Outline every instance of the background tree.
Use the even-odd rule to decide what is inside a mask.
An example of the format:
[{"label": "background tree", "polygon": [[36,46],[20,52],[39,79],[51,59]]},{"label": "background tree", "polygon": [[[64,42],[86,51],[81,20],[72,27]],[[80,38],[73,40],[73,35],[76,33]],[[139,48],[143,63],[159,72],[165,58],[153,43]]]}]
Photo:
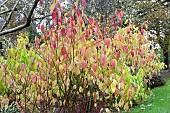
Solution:
[{"label": "background tree", "polygon": [[146,1],[136,2],[135,5],[136,6],[135,9],[137,12],[138,17],[142,19],[142,21],[146,21],[148,23],[149,29],[149,34],[151,39],[155,44],[159,44],[163,52],[164,59],[164,63],[168,66],[166,67],[168,70],[169,66],[169,59],[168,54],[170,50],[169,51],[170,45],[170,1],[168,0],[148,0]]}]

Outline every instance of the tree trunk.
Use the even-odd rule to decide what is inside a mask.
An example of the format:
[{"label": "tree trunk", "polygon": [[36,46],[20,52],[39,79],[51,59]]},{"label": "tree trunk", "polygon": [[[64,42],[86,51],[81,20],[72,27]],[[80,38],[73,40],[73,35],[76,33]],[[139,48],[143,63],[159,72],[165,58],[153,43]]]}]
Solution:
[{"label": "tree trunk", "polygon": [[169,69],[169,61],[168,56],[169,58],[168,51],[168,47],[166,51],[165,49],[163,52],[164,58],[164,62],[166,66],[165,69]]}]

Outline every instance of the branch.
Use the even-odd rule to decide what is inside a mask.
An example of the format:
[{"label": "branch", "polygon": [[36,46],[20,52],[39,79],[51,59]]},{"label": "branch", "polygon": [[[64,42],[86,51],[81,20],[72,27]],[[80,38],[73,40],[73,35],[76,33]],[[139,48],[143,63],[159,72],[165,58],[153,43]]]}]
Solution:
[{"label": "branch", "polygon": [[40,0],[35,0],[31,9],[29,13],[28,14],[27,21],[22,25],[12,28],[11,29],[0,32],[0,36],[10,33],[15,32],[19,30],[21,30],[25,28],[30,26],[31,22],[31,18],[33,14],[34,10],[35,9],[37,5]]},{"label": "branch", "polygon": [[[1,12],[0,11],[0,16],[4,14],[8,13],[12,11],[10,8],[9,10]],[[19,9],[15,8],[14,11],[17,11]]]},{"label": "branch", "polygon": [[32,21],[39,20],[40,19],[41,20],[45,18],[52,16],[50,15],[45,15],[45,16],[34,18],[33,17]]},{"label": "branch", "polygon": [[0,32],[1,31],[3,31],[3,30],[8,24],[11,18],[13,13],[16,8],[17,4],[18,6],[19,1],[20,0],[18,0],[12,9],[12,10],[8,16],[7,20],[6,21],[1,28]]},{"label": "branch", "polygon": [[1,5],[0,3],[0,7],[1,7],[9,1],[10,0],[8,0],[4,1]]}]

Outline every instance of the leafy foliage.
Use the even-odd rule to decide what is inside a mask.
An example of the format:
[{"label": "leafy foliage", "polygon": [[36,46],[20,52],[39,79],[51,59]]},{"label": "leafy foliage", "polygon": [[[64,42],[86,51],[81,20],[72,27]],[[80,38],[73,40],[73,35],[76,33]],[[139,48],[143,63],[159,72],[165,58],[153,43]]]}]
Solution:
[{"label": "leafy foliage", "polygon": [[[26,47],[29,41],[27,34],[19,34],[17,47],[12,47],[7,50],[8,56],[7,60],[2,61],[1,72],[1,80],[6,90],[2,90],[3,95],[6,96],[5,101],[1,101],[1,105],[5,105],[9,104],[5,102],[15,101],[17,108],[24,112],[98,112],[102,111],[111,112],[116,110],[120,112],[120,109],[128,110],[133,104],[147,98],[148,91],[146,86],[147,80],[145,77],[149,77],[153,73],[157,73],[163,68],[163,64],[159,62],[158,57],[154,52],[154,50],[149,48],[147,42],[147,37],[144,35],[145,29],[137,30],[133,24],[125,28],[119,28],[113,38],[106,34],[98,27],[98,23],[92,17],[88,18],[83,14],[83,7],[79,7],[75,2],[73,9],[61,17],[60,10],[55,6],[59,3],[54,2],[50,8],[53,21],[53,28],[45,30],[44,24],[40,26],[43,35],[39,38],[35,37],[35,46],[28,49]],[[12,91],[9,95],[5,93]]]}]

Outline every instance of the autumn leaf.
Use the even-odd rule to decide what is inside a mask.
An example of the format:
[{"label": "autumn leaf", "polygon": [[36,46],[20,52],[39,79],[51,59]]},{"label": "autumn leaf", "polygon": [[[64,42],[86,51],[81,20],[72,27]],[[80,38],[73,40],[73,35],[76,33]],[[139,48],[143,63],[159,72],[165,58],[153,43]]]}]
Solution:
[{"label": "autumn leaf", "polygon": [[40,27],[42,33],[44,33],[45,29],[44,25],[41,25],[41,29]]},{"label": "autumn leaf", "polygon": [[131,30],[130,27],[127,27],[126,29],[126,33],[129,34]]},{"label": "autumn leaf", "polygon": [[94,20],[91,16],[89,19],[90,24],[93,24],[94,22]]},{"label": "autumn leaf", "polygon": [[39,6],[42,6],[43,2],[42,0],[39,1]]},{"label": "autumn leaf", "polygon": [[121,9],[120,12],[119,10],[117,14],[118,18],[122,18],[123,17],[123,13]]},{"label": "autumn leaf", "polygon": [[129,108],[128,101],[124,106],[124,110],[129,110]]},{"label": "autumn leaf", "polygon": [[131,50],[131,55],[133,58],[135,54],[133,50]]},{"label": "autumn leaf", "polygon": [[92,66],[93,71],[96,72],[97,70],[97,64],[95,63],[93,63]]},{"label": "autumn leaf", "polygon": [[50,10],[52,13],[55,8],[56,4],[54,3],[52,3],[50,7]]},{"label": "autumn leaf", "polygon": [[86,48],[87,47],[83,46],[80,51],[80,55],[82,56],[85,52],[86,50]]},{"label": "autumn leaf", "polygon": [[79,66],[78,68],[77,66],[73,68],[73,73],[77,74],[76,75],[80,74]]},{"label": "autumn leaf", "polygon": [[116,68],[117,66],[117,60],[113,59],[112,59],[110,63],[110,65],[112,68]]},{"label": "autumn leaf", "polygon": [[66,33],[67,37],[71,38],[72,34],[72,28],[70,26],[67,30],[67,35]]},{"label": "autumn leaf", "polygon": [[110,38],[106,38],[105,40],[104,38],[104,42],[108,48],[109,45],[110,47]]},{"label": "autumn leaf", "polygon": [[[53,3],[58,3],[58,0],[53,0]],[[60,0],[60,1],[61,1],[62,0]]]},{"label": "autumn leaf", "polygon": [[70,72],[71,71],[72,71],[74,67],[74,63],[72,61],[68,68]]},{"label": "autumn leaf", "polygon": [[79,8],[76,8],[76,12],[78,17],[80,17],[80,12]]},{"label": "autumn leaf", "polygon": [[86,5],[86,0],[82,0],[82,6],[85,7]]},{"label": "autumn leaf", "polygon": [[83,69],[88,67],[86,66],[88,66],[86,61],[84,61],[81,63],[81,68]]},{"label": "autumn leaf", "polygon": [[36,74],[32,74],[34,75],[31,75],[31,81],[32,83],[36,83],[37,82],[37,78]]},{"label": "autumn leaf", "polygon": [[64,45],[63,45],[61,49],[60,55],[64,56],[67,55],[66,49]]},{"label": "autumn leaf", "polygon": [[117,81],[114,79],[110,86],[111,88],[112,93],[114,93],[117,88],[116,89]]}]

